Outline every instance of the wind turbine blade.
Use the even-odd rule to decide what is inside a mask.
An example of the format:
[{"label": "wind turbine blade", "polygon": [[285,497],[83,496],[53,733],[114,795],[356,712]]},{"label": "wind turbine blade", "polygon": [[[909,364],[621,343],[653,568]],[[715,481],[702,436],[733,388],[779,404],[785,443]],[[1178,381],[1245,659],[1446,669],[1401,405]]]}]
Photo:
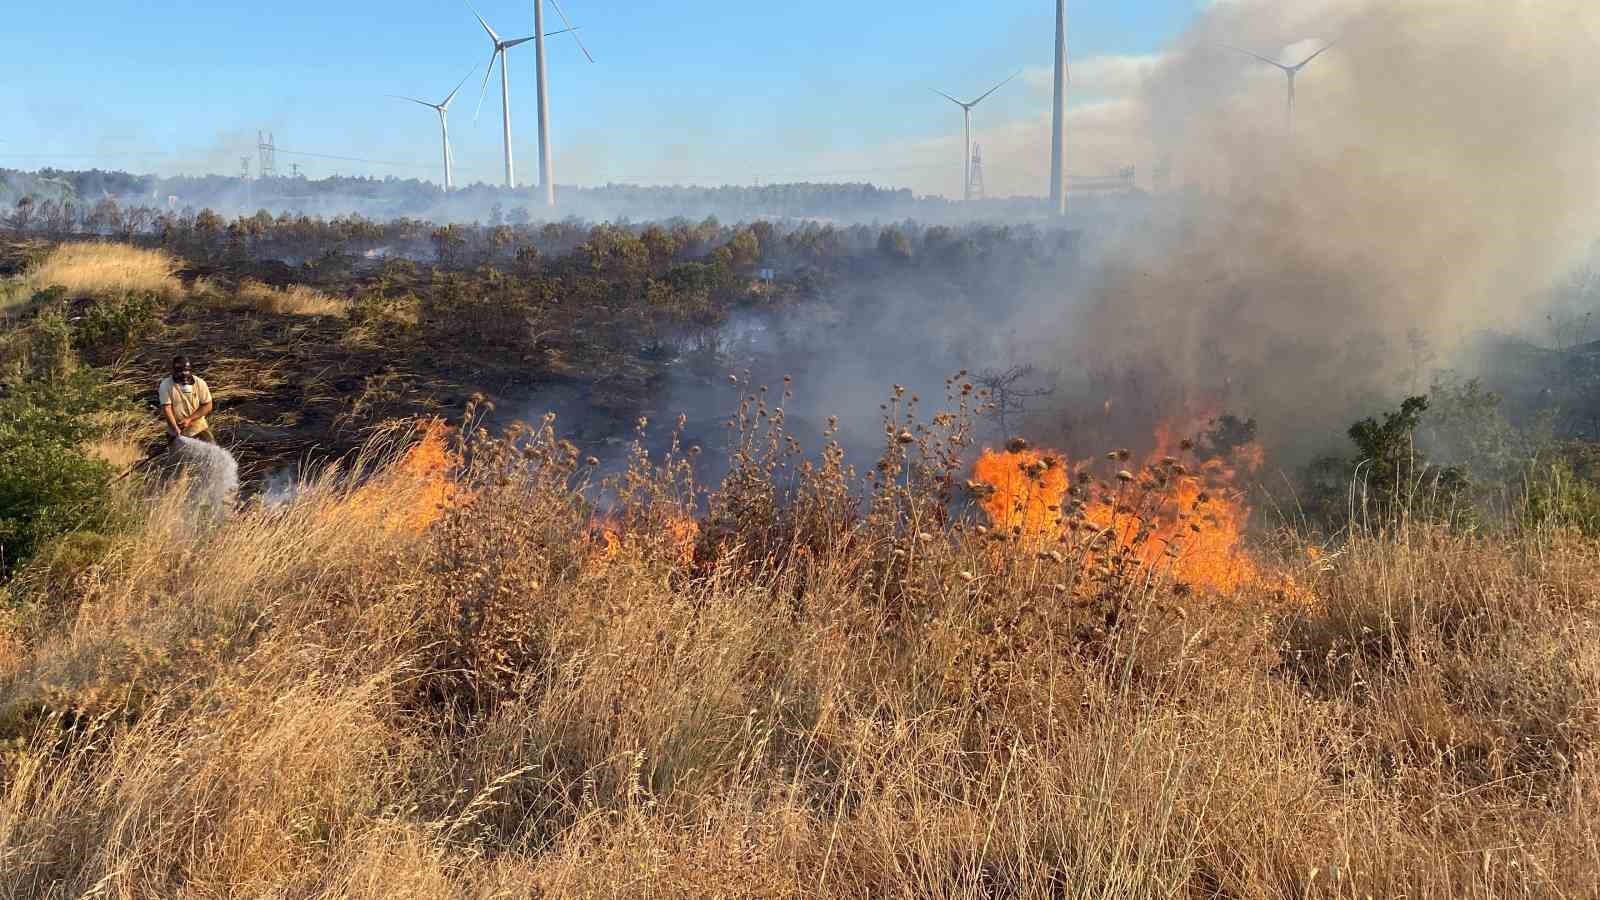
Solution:
[{"label": "wind turbine blade", "polygon": [[480,97],[473,118],[476,121],[481,110],[482,104],[486,95],[486,90],[488,82],[491,76],[495,61],[500,53],[499,45],[497,45],[486,68],[485,76],[480,89]]},{"label": "wind turbine blade", "polygon": [[463,78],[438,107],[441,110],[447,109],[450,103],[475,70],[475,65]]},{"label": "wind turbine blade", "polygon": [[945,93],[936,89],[929,88],[935,93],[966,109],[968,105]]},{"label": "wind turbine blade", "polygon": [[500,42],[498,35],[467,1],[468,0],[464,0],[468,8],[473,14],[483,28],[495,43],[498,46]]},{"label": "wind turbine blade", "polygon": [[579,27],[573,27],[550,32],[546,32],[544,36],[548,38],[562,34],[579,31]]},{"label": "wind turbine blade", "polygon": [[1292,67],[1296,69],[1301,69],[1307,65],[1318,56],[1335,46],[1338,42],[1338,39],[1326,45],[1298,64]]},{"label": "wind turbine blade", "polygon": [[567,30],[573,33],[574,40],[589,62],[594,64],[594,59],[582,42],[581,39],[562,8],[558,0],[551,0],[553,6],[556,10]]},{"label": "wind turbine blade", "polygon": [[404,100],[412,102],[431,108],[438,108],[436,105],[416,98],[400,95],[391,95],[385,95],[391,98]]},{"label": "wind turbine blade", "polygon": [[500,45],[502,50],[508,50],[523,43],[533,40],[535,38],[531,37],[525,37],[513,39],[504,42]]},{"label": "wind turbine blade", "polygon": [[1271,59],[1248,50],[1231,45],[1223,44],[1224,47],[1249,56],[1280,69],[1287,71],[1292,67],[1286,65],[1276,60]]},{"label": "wind turbine blade", "polygon": [[1021,72],[1019,71],[1001,82],[970,103],[969,106],[975,106],[984,99],[1015,78]]}]

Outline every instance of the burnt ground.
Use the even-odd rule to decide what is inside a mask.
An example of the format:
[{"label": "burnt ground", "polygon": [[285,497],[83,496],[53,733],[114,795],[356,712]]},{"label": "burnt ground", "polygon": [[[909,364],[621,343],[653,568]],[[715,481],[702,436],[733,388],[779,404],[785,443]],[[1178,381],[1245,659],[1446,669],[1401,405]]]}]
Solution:
[{"label": "burnt ground", "polygon": [[117,368],[128,381],[142,373],[149,387],[141,401],[156,421],[155,388],[174,354],[187,354],[211,387],[217,409],[210,418],[218,440],[233,449],[241,464],[241,479],[249,481],[296,461],[334,458],[358,448],[378,423],[395,418],[426,415],[458,416],[474,393],[495,401],[531,390],[533,379],[514,362],[395,340],[351,340],[349,323],[336,317],[289,315],[225,309],[185,299],[162,311],[160,329],[137,343]]},{"label": "burnt ground", "polygon": [[[641,415],[652,418],[645,440],[654,452],[669,444],[674,423],[655,406],[666,382],[711,384],[713,370],[681,362],[681,354],[641,346],[629,354],[600,350],[579,321],[545,331],[536,344],[485,342],[396,321],[275,313],[226,301],[245,277],[275,285],[305,284],[345,299],[362,289],[360,273],[332,280],[269,260],[238,267],[192,267],[179,272],[189,291],[158,309],[154,321],[113,354],[90,361],[107,367],[151,418],[137,436],[148,451],[164,446],[155,391],[174,354],[186,354],[212,389],[216,408],[209,420],[219,441],[236,455],[245,492],[252,492],[276,472],[351,455],[378,430],[398,419],[433,416],[456,422],[475,396],[493,405],[485,423],[493,429],[555,411],[558,432],[611,465],[620,464]],[[689,423],[680,436],[688,444],[723,440],[722,420],[704,416]]]}]

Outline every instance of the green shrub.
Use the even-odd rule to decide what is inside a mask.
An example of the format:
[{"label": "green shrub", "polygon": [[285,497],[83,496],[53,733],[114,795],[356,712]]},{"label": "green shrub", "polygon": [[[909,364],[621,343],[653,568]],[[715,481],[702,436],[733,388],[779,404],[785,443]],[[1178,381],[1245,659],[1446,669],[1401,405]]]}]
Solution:
[{"label": "green shrub", "polygon": [[393,325],[401,327],[409,327],[417,322],[422,303],[415,295],[407,291],[389,291],[380,286],[375,286],[356,293],[349,310],[348,318],[352,325]]},{"label": "green shrub", "polygon": [[1312,524],[1336,531],[1348,525],[1352,515],[1364,524],[1382,525],[1412,518],[1449,521],[1469,525],[1474,519],[1468,475],[1462,467],[1433,465],[1417,444],[1416,434],[1430,403],[1424,396],[1407,397],[1397,410],[1383,412],[1382,421],[1370,416],[1352,424],[1346,433],[1358,452],[1355,458],[1323,457],[1313,462],[1303,474],[1305,511]]},{"label": "green shrub", "polygon": [[68,377],[50,380],[40,379],[7,384],[0,400],[0,576],[8,576],[53,539],[81,529],[98,530],[110,524],[112,505],[108,502],[111,470],[107,464],[90,458],[81,447],[99,431],[94,414],[116,405],[109,392],[92,373],[80,372]]},{"label": "green shrub", "polygon": [[1566,442],[1542,451],[1527,472],[1518,510],[1520,522],[1527,527],[1557,527],[1574,528],[1589,536],[1600,536],[1600,467],[1600,445],[1586,442]]},{"label": "green shrub", "polygon": [[127,352],[137,338],[150,330],[156,323],[160,301],[156,296],[145,293],[127,294],[119,301],[97,301],[90,306],[75,325],[72,338],[74,346],[87,357],[100,359],[113,358]]},{"label": "green shrub", "polygon": [[41,309],[24,325],[12,328],[0,335],[0,383],[39,379],[52,380],[66,378],[79,369],[79,359],[73,347],[73,330],[59,306],[48,306]]}]

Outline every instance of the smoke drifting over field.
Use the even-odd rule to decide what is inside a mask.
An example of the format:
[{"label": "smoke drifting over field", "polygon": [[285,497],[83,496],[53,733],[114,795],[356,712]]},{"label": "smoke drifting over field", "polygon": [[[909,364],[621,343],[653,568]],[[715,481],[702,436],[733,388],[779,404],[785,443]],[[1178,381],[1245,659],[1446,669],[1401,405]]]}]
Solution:
[{"label": "smoke drifting over field", "polygon": [[[1055,393],[1010,428],[1081,452],[1137,440],[1159,422],[1190,423],[1224,411],[1257,418],[1274,461],[1287,465],[1341,442],[1343,425],[1426,385],[1432,367],[1465,365],[1464,343],[1481,329],[1517,329],[1542,312],[1550,289],[1588,252],[1595,233],[1600,121],[1589,93],[1600,77],[1600,7],[1578,0],[1461,3],[1456,0],[1236,0],[1214,4],[1160,54],[1084,66],[1118,101],[1069,115],[1069,170],[1118,158],[1168,162],[1170,178],[1143,178],[1156,192],[1074,197],[1066,232],[1029,199],[970,206],[879,189],[789,185],[697,191],[617,186],[562,193],[561,215],[636,219],[715,214],[725,221],[780,219],[779,237],[811,218],[870,223],[827,263],[815,307],[741,314],[723,329],[724,361],[775,387],[786,373],[796,377],[789,421],[815,429],[837,412],[856,447],[877,440],[876,407],[896,382],[934,403],[949,373],[1026,364],[1060,375]],[[531,198],[479,186],[445,197],[419,182],[337,184],[371,215],[524,221]],[[686,364],[640,407],[661,423],[682,409],[701,422],[726,414],[735,399],[723,372]],[[1225,44],[1294,62],[1332,42],[1338,43],[1300,74],[1293,132],[1283,127],[1284,75]],[[155,196],[228,190],[226,178],[94,186],[77,196]],[[781,239],[746,269],[776,267],[781,281],[812,262],[786,258]],[[532,416],[555,404],[582,419],[589,404],[582,395],[521,403]],[[875,250],[879,224],[904,217],[956,224],[953,230],[904,225]],[[1035,127],[1040,144],[1014,151],[1033,160],[1048,159],[1048,135]],[[972,220],[1021,222],[999,239]],[[12,190],[66,188],[36,177]],[[241,211],[263,202],[253,195],[236,199]]]},{"label": "smoke drifting over field", "polygon": [[[1083,231],[1074,262],[1001,277],[990,271],[967,280],[983,287],[950,296],[930,295],[908,277],[903,289],[876,288],[870,318],[855,301],[840,303],[856,320],[799,354],[779,354],[770,372],[803,365],[818,374],[793,407],[815,417],[850,406],[869,413],[892,380],[937,395],[940,377],[959,367],[1029,363],[1061,372],[1061,388],[1027,427],[1043,438],[1078,443],[1136,439],[1155,423],[1231,412],[1260,418],[1264,439],[1284,465],[1341,443],[1343,425],[1427,383],[1427,368],[1464,364],[1463,343],[1481,330],[1523,327],[1594,240],[1600,124],[1588,90],[1600,80],[1600,8],[1581,2],[1469,4],[1436,0],[1377,2],[1226,2],[1209,11],[1145,73],[1139,112],[1156,153],[1171,157],[1174,187],[1149,214],[1102,218]],[[1221,45],[1226,43],[1296,62],[1334,39],[1339,44],[1302,72],[1293,135],[1283,131],[1284,74]]]},{"label": "smoke drifting over field", "polygon": [[[1141,358],[1171,373],[1174,383],[1220,395],[1281,421],[1297,405],[1327,417],[1365,391],[1391,388],[1407,359],[1406,334],[1419,334],[1444,349],[1477,329],[1519,325],[1530,303],[1562,276],[1593,240],[1600,124],[1589,93],[1600,72],[1595,48],[1600,8],[1581,2],[1465,4],[1440,0],[1374,2],[1230,3],[1214,8],[1182,39],[1144,87],[1152,135],[1171,152],[1184,198],[1146,233],[1104,247],[1103,279],[1080,313],[1067,318],[1066,345],[1071,358]],[[1296,41],[1282,56],[1295,63],[1331,39],[1340,42],[1301,75],[1293,137],[1282,133],[1283,74],[1217,44],[1225,42],[1274,56],[1285,39]]]}]

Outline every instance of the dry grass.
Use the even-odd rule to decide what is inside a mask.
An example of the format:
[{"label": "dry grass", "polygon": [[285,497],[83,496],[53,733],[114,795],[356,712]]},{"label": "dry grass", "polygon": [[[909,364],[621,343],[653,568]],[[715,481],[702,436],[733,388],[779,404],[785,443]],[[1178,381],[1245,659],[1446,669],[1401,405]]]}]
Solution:
[{"label": "dry grass", "polygon": [[[625,503],[612,544],[596,541],[578,454],[545,435],[527,443],[476,446],[467,504],[425,531],[373,527],[374,491],[394,510],[438,496],[400,472],[350,495],[323,480],[285,509],[250,508],[218,528],[195,528],[175,499],[156,505],[143,532],[65,586],[23,582],[26,613],[10,629],[23,648],[0,673],[1,721],[26,738],[0,762],[0,896],[588,897],[1594,897],[1600,866],[1600,547],[1559,535],[1460,536],[1415,527],[1354,538],[1341,552],[1285,570],[1315,602],[1292,602],[1266,588],[1178,600],[1160,579],[1056,587],[1075,567],[931,518],[913,458],[889,461],[906,473],[851,524],[839,517],[841,475],[825,470],[788,496],[757,475],[774,459],[748,443],[689,560],[666,525],[684,515],[681,470],[640,465],[612,488]],[[1104,618],[1101,590],[1117,591],[1118,621]]]},{"label": "dry grass", "polygon": [[130,438],[120,437],[104,437],[91,442],[86,449],[89,455],[106,463],[119,472],[126,469],[144,458],[145,452],[141,443]]},{"label": "dry grass", "polygon": [[181,293],[182,285],[175,275],[178,269],[177,261],[166,252],[117,243],[71,243],[58,246],[37,266],[23,276],[32,290],[60,287],[73,296],[117,298],[133,293],[146,293],[169,299]]},{"label": "dry grass", "polygon": [[293,285],[283,288],[274,287],[254,280],[246,280],[238,288],[232,301],[236,305],[280,315],[325,316],[343,317],[347,315],[349,303],[303,285]]}]

